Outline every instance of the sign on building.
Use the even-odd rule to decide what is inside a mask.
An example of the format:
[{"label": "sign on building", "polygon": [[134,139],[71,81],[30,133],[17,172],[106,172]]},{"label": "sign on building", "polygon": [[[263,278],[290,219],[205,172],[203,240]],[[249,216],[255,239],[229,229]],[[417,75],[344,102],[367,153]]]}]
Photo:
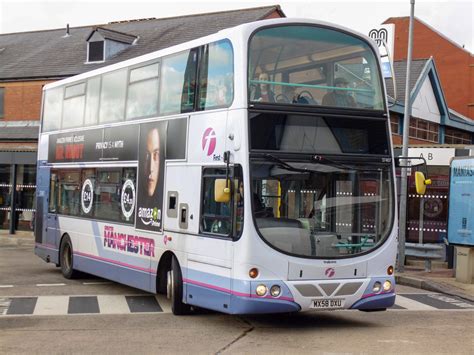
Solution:
[{"label": "sign on building", "polygon": [[395,24],[385,24],[383,25],[379,25],[369,29],[367,33],[368,37],[372,39],[377,45],[379,49],[381,57],[383,74],[385,78],[390,78],[393,76],[391,70],[389,59],[391,56],[393,59],[394,48]]}]

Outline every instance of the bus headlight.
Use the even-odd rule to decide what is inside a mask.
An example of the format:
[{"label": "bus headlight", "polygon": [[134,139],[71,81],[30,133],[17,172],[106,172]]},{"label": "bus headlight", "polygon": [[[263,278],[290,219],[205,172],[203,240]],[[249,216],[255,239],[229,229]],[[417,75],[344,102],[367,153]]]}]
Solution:
[{"label": "bus headlight", "polygon": [[386,280],[383,284],[383,290],[386,292],[390,291],[392,287],[392,285],[390,281],[388,280]]},{"label": "bus headlight", "polygon": [[373,287],[373,291],[374,293],[378,293],[380,292],[382,288],[382,284],[381,283],[377,281],[377,282],[374,283]]},{"label": "bus headlight", "polygon": [[267,292],[267,287],[265,285],[261,284],[256,287],[256,294],[259,296],[265,296]]},{"label": "bus headlight", "polygon": [[270,290],[270,293],[272,297],[276,297],[280,296],[281,292],[281,287],[278,285],[273,285]]}]

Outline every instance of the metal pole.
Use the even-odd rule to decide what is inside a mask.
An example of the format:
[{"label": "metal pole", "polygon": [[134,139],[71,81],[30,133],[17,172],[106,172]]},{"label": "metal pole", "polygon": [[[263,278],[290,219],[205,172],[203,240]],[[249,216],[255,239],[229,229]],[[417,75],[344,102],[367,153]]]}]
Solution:
[{"label": "metal pole", "polygon": [[424,198],[422,195],[420,198],[419,217],[419,244],[423,244],[423,236],[424,212]]},{"label": "metal pole", "polygon": [[[402,157],[408,157],[409,130],[411,110],[410,91],[410,75],[412,55],[413,37],[414,10],[415,0],[410,0],[411,7],[410,14],[408,48],[407,61],[407,68],[405,90],[404,124],[403,131],[403,140]],[[401,192],[400,201],[399,240],[398,272],[404,272],[405,253],[406,231],[407,203],[407,168],[401,168]]]},{"label": "metal pole", "polygon": [[15,226],[17,210],[16,212],[16,206],[17,194],[16,187],[17,179],[16,181],[17,171],[17,166],[14,162],[11,167],[11,179],[10,179],[12,187],[10,201],[11,199],[10,208],[10,216],[9,233],[11,234],[15,234],[16,226]]}]

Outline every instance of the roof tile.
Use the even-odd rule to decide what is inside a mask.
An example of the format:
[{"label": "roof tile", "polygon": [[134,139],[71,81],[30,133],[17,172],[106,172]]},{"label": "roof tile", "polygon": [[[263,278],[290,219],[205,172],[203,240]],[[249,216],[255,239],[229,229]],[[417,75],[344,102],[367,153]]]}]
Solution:
[{"label": "roof tile", "polygon": [[220,30],[238,25],[263,19],[275,11],[285,16],[278,5],[213,13],[208,13],[178,17],[158,19],[147,19],[140,21],[130,21],[98,25],[104,29],[140,37],[136,43],[104,63],[86,64],[87,39],[96,26],[72,27],[69,32],[70,36],[65,36],[65,29],[38,31],[4,34],[0,35],[0,81],[29,79],[34,78],[61,78],[78,74],[165,48],[214,33]]}]

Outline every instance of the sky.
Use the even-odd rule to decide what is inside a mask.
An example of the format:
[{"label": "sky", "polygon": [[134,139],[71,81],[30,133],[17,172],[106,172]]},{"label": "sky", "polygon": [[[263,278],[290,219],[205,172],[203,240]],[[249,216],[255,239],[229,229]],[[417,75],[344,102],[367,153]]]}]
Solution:
[{"label": "sky", "polygon": [[[227,1],[223,0],[191,1],[138,0],[134,1],[106,0],[84,0],[80,1],[64,0],[60,1],[56,0],[0,0],[0,33],[31,31],[66,27],[69,23],[71,27],[87,25],[102,24],[113,21],[155,17],[159,18],[206,12],[211,12],[279,4],[287,17],[310,18],[335,23],[364,33],[391,17],[410,16],[410,0],[286,0],[278,1],[256,0]],[[472,53],[474,48],[474,0],[415,0],[415,16],[432,26],[454,42]]]}]

